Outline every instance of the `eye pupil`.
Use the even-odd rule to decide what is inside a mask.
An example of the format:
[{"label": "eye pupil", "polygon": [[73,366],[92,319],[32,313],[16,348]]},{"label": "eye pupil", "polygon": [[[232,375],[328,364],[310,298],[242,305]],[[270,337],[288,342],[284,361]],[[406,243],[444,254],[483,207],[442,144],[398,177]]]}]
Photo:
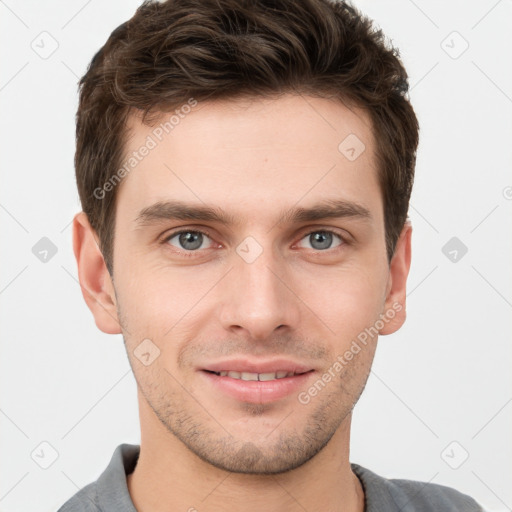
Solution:
[{"label": "eye pupil", "polygon": [[332,243],[332,234],[327,232],[319,231],[321,232],[316,232],[310,235],[310,239],[312,247],[316,249],[324,249],[329,248]]},{"label": "eye pupil", "polygon": [[179,241],[183,248],[190,250],[198,249],[202,244],[202,233],[196,232],[185,232],[179,235]]}]

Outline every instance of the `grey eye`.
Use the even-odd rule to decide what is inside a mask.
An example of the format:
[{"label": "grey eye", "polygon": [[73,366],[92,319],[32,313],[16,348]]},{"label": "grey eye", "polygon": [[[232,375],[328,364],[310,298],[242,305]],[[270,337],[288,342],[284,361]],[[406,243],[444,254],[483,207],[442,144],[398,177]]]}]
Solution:
[{"label": "grey eye", "polygon": [[[340,236],[332,232],[328,231],[316,231],[312,232],[305,236],[303,240],[307,240],[309,243],[311,248],[315,250],[325,250],[339,245],[343,242]],[[334,237],[337,237],[340,241],[339,243],[333,246]]]},{"label": "grey eye", "polygon": [[[205,237],[208,238],[206,235],[198,231],[182,231],[173,235],[169,237],[168,241],[170,244],[182,249],[189,251],[193,251],[199,249],[203,244]],[[177,243],[173,243],[173,239],[177,239]]]}]

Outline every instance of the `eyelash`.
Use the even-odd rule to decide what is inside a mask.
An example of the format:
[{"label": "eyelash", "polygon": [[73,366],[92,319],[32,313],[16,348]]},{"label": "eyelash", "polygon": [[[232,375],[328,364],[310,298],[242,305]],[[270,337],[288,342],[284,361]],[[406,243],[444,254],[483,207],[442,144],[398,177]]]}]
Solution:
[{"label": "eyelash", "polygon": [[[336,236],[341,240],[341,244],[331,249],[319,250],[311,249],[319,253],[326,253],[342,249],[345,246],[351,244],[347,238],[336,231],[329,229],[324,229],[320,228],[305,233],[300,240],[302,240],[306,237],[319,232],[332,234]],[[171,233],[164,238],[161,243],[164,245],[168,244],[169,240],[183,233],[199,233],[208,237],[213,240],[212,235],[208,231],[200,229],[182,229]],[[200,253],[200,249],[191,251],[175,248],[182,254],[187,255],[184,257],[194,257],[194,253]]]}]

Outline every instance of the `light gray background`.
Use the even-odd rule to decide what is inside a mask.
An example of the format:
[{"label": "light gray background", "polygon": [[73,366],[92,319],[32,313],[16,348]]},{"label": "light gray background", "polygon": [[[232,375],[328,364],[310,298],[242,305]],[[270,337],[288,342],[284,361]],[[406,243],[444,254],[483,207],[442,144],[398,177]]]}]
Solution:
[{"label": "light gray background", "polygon": [[[372,373],[354,415],[351,460],[385,476],[430,481],[454,487],[475,497],[489,510],[504,511],[512,508],[511,266],[512,154],[512,4],[510,0],[455,1],[397,0],[379,1],[359,0],[354,4],[372,17],[399,49],[410,75],[411,98],[421,124],[421,140],[410,213],[413,224],[413,261],[409,280],[408,321],[397,334],[381,338]],[[1,169],[0,209],[2,264],[0,268],[1,370],[1,458],[0,511],[53,510],[103,471],[118,443],[140,443],[135,384],[120,335],[110,336],[99,332],[81,295],[72,248],[70,221],[80,208],[74,180],[74,116],[77,105],[76,81],[112,30],[134,13],[138,0],[48,2],[1,0],[0,5],[0,43]],[[44,263],[31,252],[34,245],[45,236],[55,244],[58,252]],[[455,236],[469,249],[453,263],[441,250]]]}]

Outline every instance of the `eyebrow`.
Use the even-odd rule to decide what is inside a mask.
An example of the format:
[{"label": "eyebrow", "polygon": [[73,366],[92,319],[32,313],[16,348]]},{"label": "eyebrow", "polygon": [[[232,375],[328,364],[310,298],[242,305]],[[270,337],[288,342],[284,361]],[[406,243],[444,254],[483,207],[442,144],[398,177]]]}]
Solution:
[{"label": "eyebrow", "polygon": [[[225,212],[220,208],[206,205],[196,205],[175,200],[171,201],[161,201],[153,204],[141,210],[135,220],[136,225],[141,227],[167,220],[209,221],[227,225],[240,223],[239,217]],[[307,208],[299,207],[280,211],[280,223],[296,223],[335,218],[352,218],[370,221],[372,217],[370,211],[365,207],[355,202],[338,199],[339,200],[326,200]]]}]

